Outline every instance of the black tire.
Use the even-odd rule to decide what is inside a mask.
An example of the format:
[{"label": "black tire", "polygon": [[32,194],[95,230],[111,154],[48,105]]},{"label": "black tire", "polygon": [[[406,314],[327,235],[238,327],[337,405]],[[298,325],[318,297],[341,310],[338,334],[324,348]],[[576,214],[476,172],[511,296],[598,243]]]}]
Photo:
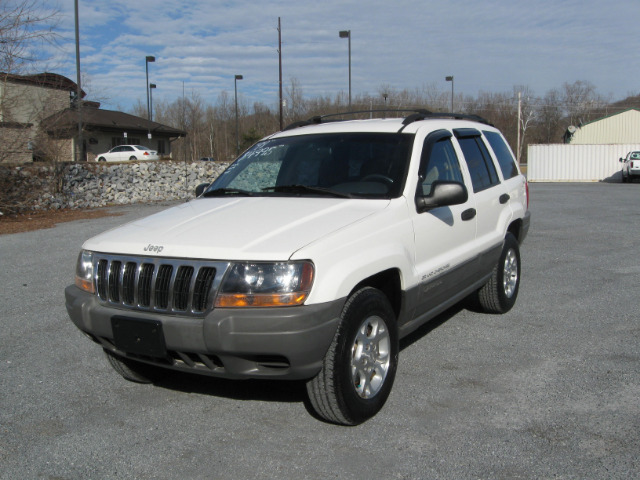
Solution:
[{"label": "black tire", "polygon": [[518,242],[513,234],[507,233],[499,260],[495,267],[489,280],[477,293],[477,300],[482,310],[488,313],[506,313],[513,307],[516,301],[519,289],[521,268],[520,265],[520,255]]},{"label": "black tire", "polygon": [[108,350],[104,349],[105,356],[113,369],[126,379],[137,383],[150,384],[160,379],[162,375],[161,369],[157,367],[139,362],[114,354]]},{"label": "black tire", "polygon": [[100,157],[99,156],[98,161],[103,162],[107,161],[106,160],[104,157]]},{"label": "black tire", "polygon": [[627,183],[629,179],[628,177],[623,174],[625,173],[622,173],[622,183]]},{"label": "black tire", "polygon": [[345,425],[357,425],[374,416],[384,405],[390,393],[397,369],[399,348],[395,314],[386,296],[375,288],[365,287],[352,295],[347,301],[342,311],[340,324],[323,362],[323,367],[317,376],[307,382],[307,391],[311,404],[318,415],[329,422]]},{"label": "black tire", "polygon": [[130,162],[131,161],[134,161],[138,159],[134,156],[133,156],[129,157]]}]

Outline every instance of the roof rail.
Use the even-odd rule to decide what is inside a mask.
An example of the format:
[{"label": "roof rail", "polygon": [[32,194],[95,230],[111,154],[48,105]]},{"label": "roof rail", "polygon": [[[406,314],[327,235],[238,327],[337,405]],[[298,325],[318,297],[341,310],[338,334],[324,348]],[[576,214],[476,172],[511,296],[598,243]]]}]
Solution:
[{"label": "roof rail", "polygon": [[417,113],[410,115],[404,119],[403,124],[405,126],[413,122],[426,119],[435,118],[442,118],[461,119],[474,121],[492,126],[492,124],[487,120],[477,115],[473,114],[450,113],[448,112],[430,112],[427,114]]},{"label": "roof rail", "polygon": [[293,123],[284,128],[284,131],[306,126],[345,120],[342,118],[333,118],[362,114],[385,113],[390,113],[411,112],[402,122],[403,128],[412,123],[420,120],[440,118],[463,119],[474,121],[489,125],[493,125],[485,119],[477,115],[442,112],[433,112],[425,109],[417,108],[408,108],[406,109],[381,109],[352,111],[329,114],[311,117],[307,120],[299,121]]}]

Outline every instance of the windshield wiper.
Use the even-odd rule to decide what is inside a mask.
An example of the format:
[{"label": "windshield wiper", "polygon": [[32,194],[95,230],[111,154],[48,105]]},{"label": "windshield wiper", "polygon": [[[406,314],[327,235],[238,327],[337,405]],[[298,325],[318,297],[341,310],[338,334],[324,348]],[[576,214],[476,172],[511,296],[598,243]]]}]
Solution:
[{"label": "windshield wiper", "polygon": [[351,194],[337,191],[320,187],[315,187],[296,184],[291,185],[281,185],[270,187],[266,187],[261,190],[266,191],[270,191],[282,193],[312,193],[319,194],[341,198],[353,198]]},{"label": "windshield wiper", "polygon": [[202,196],[205,197],[217,196],[232,195],[250,196],[254,196],[254,193],[246,190],[230,188],[216,188],[218,189],[211,190],[204,192]]}]

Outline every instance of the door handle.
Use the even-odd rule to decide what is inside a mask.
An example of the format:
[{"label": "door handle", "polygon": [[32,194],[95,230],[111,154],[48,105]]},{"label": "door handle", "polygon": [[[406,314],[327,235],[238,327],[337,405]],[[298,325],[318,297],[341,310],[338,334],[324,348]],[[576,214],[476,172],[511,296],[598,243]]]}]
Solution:
[{"label": "door handle", "polygon": [[476,209],[472,208],[462,211],[461,218],[463,221],[467,221],[473,219],[476,215]]},{"label": "door handle", "polygon": [[499,200],[500,204],[504,204],[508,202],[510,199],[510,195],[509,195],[505,193],[499,197]]}]

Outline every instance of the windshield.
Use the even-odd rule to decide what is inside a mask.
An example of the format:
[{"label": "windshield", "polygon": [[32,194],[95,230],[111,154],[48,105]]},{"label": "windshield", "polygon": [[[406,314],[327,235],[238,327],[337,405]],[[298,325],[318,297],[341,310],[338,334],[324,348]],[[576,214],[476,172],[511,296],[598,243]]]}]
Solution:
[{"label": "windshield", "polygon": [[304,135],[266,140],[255,145],[234,162],[206,191],[204,195],[233,194],[243,194],[279,196],[322,196],[327,195],[343,197],[374,198],[393,198],[399,196],[403,188],[413,139],[413,135],[392,133],[335,133],[319,135]]}]

